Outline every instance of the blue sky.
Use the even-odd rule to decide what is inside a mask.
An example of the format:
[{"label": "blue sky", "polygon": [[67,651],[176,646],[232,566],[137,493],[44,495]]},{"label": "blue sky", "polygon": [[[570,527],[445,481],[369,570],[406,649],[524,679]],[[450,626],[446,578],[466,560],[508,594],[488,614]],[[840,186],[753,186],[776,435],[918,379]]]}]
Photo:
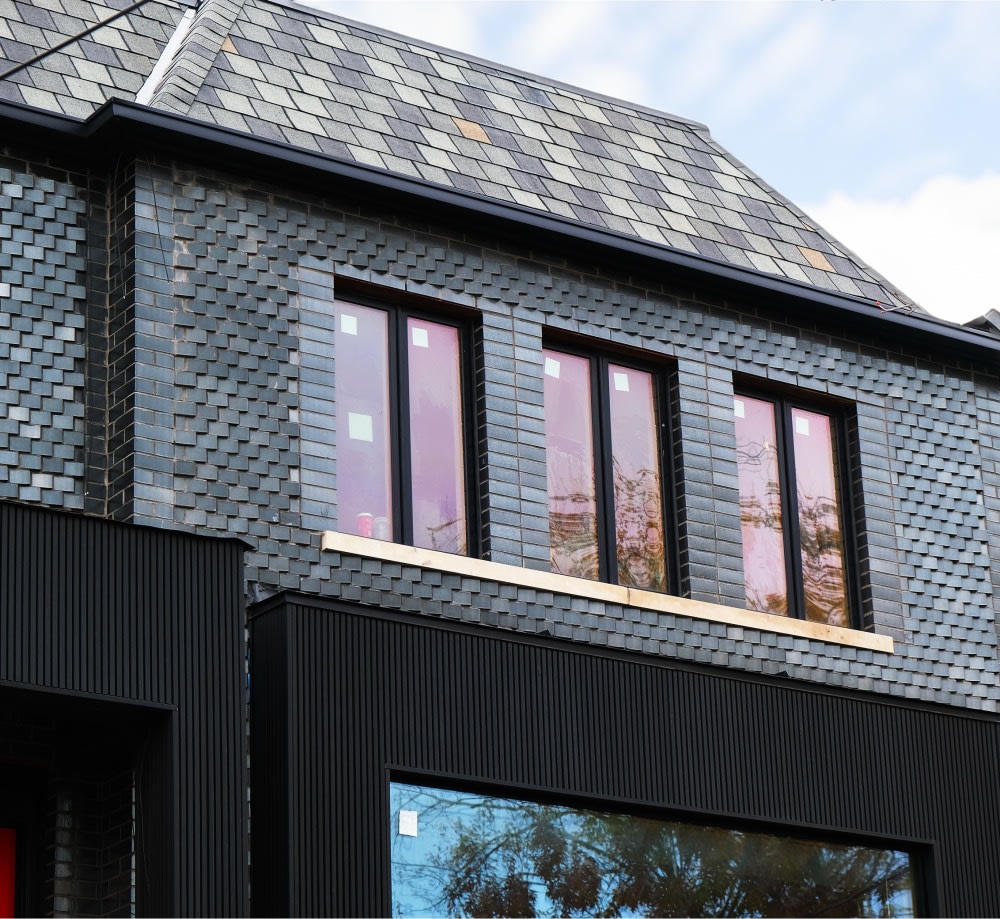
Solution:
[{"label": "blue sky", "polygon": [[961,323],[1000,306],[991,271],[1000,254],[1000,2],[847,2],[840,0],[797,2],[700,2],[644,0],[309,0],[309,5],[527,71],[706,123],[716,140],[929,311]]}]

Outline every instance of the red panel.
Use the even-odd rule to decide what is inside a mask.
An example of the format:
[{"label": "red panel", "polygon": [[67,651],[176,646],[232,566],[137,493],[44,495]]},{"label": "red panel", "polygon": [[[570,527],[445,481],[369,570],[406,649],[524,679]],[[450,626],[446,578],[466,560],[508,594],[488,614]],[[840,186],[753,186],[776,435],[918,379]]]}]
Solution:
[{"label": "red panel", "polygon": [[14,916],[16,851],[16,831],[11,828],[0,827],[0,919]]}]

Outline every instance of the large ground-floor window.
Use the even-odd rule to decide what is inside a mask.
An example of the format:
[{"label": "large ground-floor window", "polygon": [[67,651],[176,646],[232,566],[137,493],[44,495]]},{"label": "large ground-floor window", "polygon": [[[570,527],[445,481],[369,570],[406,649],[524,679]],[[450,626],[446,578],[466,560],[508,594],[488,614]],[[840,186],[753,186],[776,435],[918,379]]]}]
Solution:
[{"label": "large ground-floor window", "polygon": [[576,808],[431,787],[394,783],[390,785],[393,912],[404,916],[590,916],[914,916],[915,882],[911,856],[905,851]]}]

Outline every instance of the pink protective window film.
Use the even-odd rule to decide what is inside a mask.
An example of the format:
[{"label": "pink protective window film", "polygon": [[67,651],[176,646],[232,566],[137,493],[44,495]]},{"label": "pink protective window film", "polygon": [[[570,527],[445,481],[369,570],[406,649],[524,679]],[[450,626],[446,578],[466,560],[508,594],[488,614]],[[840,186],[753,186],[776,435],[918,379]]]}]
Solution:
[{"label": "pink protective window film", "polygon": [[16,842],[17,836],[15,828],[0,827],[0,919],[15,916],[16,872]]},{"label": "pink protective window film", "polygon": [[832,424],[830,416],[793,408],[792,417],[796,484],[800,534],[800,546],[806,619],[844,627],[849,625],[841,502],[838,485]]},{"label": "pink protective window film", "polygon": [[619,583],[641,589],[666,590],[665,539],[662,506],[662,493],[653,381],[650,373],[611,364],[608,368],[615,519],[615,534]]},{"label": "pink protective window film", "polygon": [[788,610],[788,590],[776,434],[775,405],[771,402],[738,396],[734,401],[745,588],[748,609],[786,615]]},{"label": "pink protective window film", "polygon": [[393,539],[388,351],[388,315],[382,311],[340,301],[335,303],[336,445],[338,512],[338,528],[343,532],[385,539]]},{"label": "pink protective window film", "polygon": [[551,567],[554,572],[594,579],[600,574],[597,534],[597,511],[591,400],[590,363],[588,359],[546,349],[544,353],[544,403],[551,556]]},{"label": "pink protective window film", "polygon": [[462,554],[467,554],[466,493],[464,465],[459,332],[456,328],[411,318],[407,328],[409,388],[409,412],[413,541],[415,546]]}]

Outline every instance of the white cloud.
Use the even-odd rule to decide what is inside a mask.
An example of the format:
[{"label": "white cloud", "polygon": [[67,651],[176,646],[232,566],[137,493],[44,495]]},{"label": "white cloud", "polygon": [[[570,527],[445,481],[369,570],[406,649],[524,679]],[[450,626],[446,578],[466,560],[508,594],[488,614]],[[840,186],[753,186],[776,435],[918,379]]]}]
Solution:
[{"label": "white cloud", "polygon": [[824,38],[823,23],[816,17],[800,18],[796,17],[769,36],[766,44],[745,63],[745,69],[738,81],[733,81],[720,109],[730,117],[738,112],[755,113],[766,109],[768,101],[787,93],[793,97],[797,94],[789,91],[789,87],[801,86],[801,73],[808,73],[811,63],[819,58]]},{"label": "white cloud", "polygon": [[992,309],[1000,309],[1000,293],[995,286],[995,268],[1000,252],[1000,173],[988,172],[972,179],[946,175],[929,179],[907,198],[892,200],[859,199],[837,191],[820,204],[805,207],[807,213],[905,293],[934,315],[955,322],[965,322]]},{"label": "white cloud", "polygon": [[448,48],[461,49],[469,53],[481,53],[487,43],[482,34],[483,12],[490,4],[467,4],[434,0],[297,0],[302,4],[330,13]]}]

